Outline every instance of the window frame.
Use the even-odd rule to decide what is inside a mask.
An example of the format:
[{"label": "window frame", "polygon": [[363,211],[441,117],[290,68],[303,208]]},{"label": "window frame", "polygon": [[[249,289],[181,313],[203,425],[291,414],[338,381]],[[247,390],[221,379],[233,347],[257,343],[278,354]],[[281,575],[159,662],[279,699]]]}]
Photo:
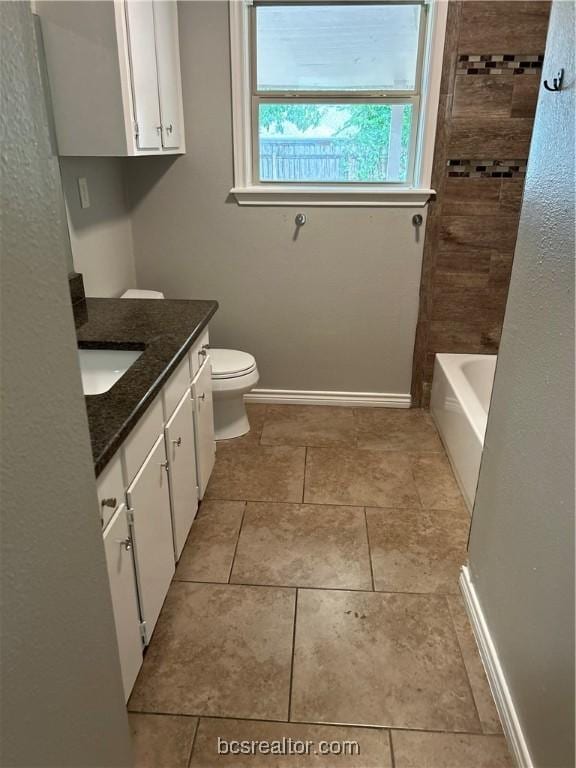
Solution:
[{"label": "window frame", "polygon": [[[444,40],[447,4],[446,0],[256,0],[230,0],[231,69],[234,152],[234,186],[230,191],[240,205],[315,205],[424,206],[434,192],[430,188],[430,182]],[[298,5],[347,4],[420,4],[424,15],[421,22],[414,90],[392,91],[320,91],[302,90],[288,93],[284,91],[257,91],[256,6],[292,4]],[[409,150],[409,164],[406,182],[291,182],[259,180],[258,108],[261,103],[322,103],[367,103],[412,104],[414,119],[412,123]]]}]

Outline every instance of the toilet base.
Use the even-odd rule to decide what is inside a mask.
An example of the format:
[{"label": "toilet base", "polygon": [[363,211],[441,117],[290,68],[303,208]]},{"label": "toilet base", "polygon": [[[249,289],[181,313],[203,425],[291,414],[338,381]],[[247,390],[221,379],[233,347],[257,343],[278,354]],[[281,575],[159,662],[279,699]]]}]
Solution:
[{"label": "toilet base", "polygon": [[216,441],[230,440],[246,434],[250,431],[250,427],[242,394],[232,398],[215,399],[214,404],[214,419],[215,437]]}]

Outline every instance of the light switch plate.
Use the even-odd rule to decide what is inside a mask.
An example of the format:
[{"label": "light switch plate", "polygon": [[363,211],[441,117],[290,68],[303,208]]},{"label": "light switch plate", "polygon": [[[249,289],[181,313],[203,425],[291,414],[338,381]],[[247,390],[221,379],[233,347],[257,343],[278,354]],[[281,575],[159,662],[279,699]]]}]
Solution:
[{"label": "light switch plate", "polygon": [[90,207],[90,199],[87,179],[84,177],[78,177],[77,179],[80,201],[81,208],[85,209]]}]

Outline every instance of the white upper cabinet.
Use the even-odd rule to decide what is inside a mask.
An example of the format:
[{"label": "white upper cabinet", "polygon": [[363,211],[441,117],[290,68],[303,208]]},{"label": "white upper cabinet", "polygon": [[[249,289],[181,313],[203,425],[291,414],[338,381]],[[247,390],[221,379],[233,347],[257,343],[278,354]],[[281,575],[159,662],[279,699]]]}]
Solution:
[{"label": "white upper cabinet", "polygon": [[185,152],[177,11],[176,0],[103,0],[99,3],[80,0],[44,0],[36,5],[41,20],[50,84],[59,154],[63,156],[132,156],[158,154],[180,154]]}]

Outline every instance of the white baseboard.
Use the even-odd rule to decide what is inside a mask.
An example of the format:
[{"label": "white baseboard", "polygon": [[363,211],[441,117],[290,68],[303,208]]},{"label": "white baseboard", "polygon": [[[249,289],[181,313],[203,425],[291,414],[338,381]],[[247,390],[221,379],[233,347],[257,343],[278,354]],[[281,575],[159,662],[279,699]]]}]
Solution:
[{"label": "white baseboard", "polygon": [[484,616],[467,566],[461,568],[460,585],[466,608],[476,639],[481,657],[500,718],[509,748],[519,768],[533,768],[533,762],[519,721],[511,694]]},{"label": "white baseboard", "polygon": [[321,391],[288,390],[272,389],[253,389],[245,398],[246,402],[258,403],[281,404],[320,405],[401,408],[409,408],[411,404],[411,395],[407,393],[373,393],[351,392]]}]

